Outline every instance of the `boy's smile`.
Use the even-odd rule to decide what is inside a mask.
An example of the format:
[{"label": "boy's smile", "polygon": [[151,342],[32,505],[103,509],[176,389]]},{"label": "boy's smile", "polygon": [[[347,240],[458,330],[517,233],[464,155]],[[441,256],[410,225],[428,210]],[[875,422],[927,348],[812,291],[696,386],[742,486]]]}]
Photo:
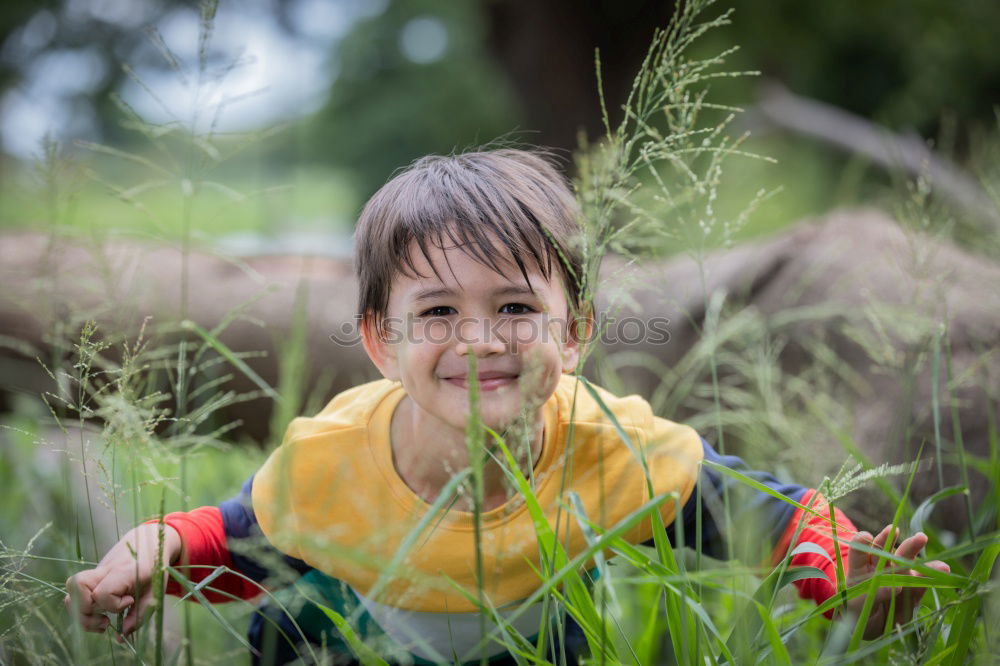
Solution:
[{"label": "boy's smile", "polygon": [[[509,386],[518,380],[519,373],[485,372],[479,371],[477,374],[479,389],[482,392],[488,392],[502,387]],[[444,378],[449,382],[463,389],[467,389],[469,384],[466,375],[458,375]]]}]

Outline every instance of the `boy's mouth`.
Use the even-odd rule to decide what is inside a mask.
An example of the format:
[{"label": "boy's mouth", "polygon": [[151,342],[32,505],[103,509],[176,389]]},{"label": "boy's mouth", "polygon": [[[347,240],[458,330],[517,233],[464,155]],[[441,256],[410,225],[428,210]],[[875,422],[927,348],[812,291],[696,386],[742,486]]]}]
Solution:
[{"label": "boy's mouth", "polygon": [[[519,375],[515,373],[505,372],[493,371],[491,372],[481,372],[477,373],[479,387],[480,391],[489,391],[493,390],[516,383]],[[446,377],[445,380],[454,385],[463,389],[468,389],[468,376],[465,374]]]}]

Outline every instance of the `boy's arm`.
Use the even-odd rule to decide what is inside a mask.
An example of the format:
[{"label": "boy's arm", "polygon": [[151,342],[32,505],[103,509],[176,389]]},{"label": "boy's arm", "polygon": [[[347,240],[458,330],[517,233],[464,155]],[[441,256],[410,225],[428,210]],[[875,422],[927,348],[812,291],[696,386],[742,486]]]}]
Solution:
[{"label": "boy's arm", "polygon": [[[811,543],[819,546],[826,555],[810,549],[793,555],[789,566],[811,566],[821,571],[823,576],[795,581],[800,596],[822,603],[837,592],[838,549],[847,585],[853,585],[871,576],[876,571],[877,557],[851,546],[855,544],[882,549],[888,549],[890,525],[874,537],[866,532],[858,532],[850,520],[837,508],[832,513],[824,497],[817,491],[793,484],[782,484],[773,475],[748,469],[742,460],[734,456],[721,456],[703,441],[704,459],[731,468],[806,507],[807,511],[707,467],[703,467],[699,486],[701,493],[700,513],[697,493],[693,493],[684,507],[682,515],[686,544],[696,544],[699,513],[701,522],[701,541],[703,552],[718,558],[727,558],[731,550],[737,555],[749,555],[748,561],[761,554],[740,541],[757,542],[771,549],[770,562],[775,565],[802,543]],[[919,604],[925,588],[910,586],[898,588],[884,587],[878,589],[863,635],[867,640],[881,635],[887,623],[889,611],[894,611],[893,626],[906,622]],[[928,538],[921,532],[901,541],[894,552],[903,559],[916,559]],[[858,614],[865,602],[865,596],[858,596],[847,603],[848,612]],[[730,507],[730,525],[728,542],[722,537],[727,533],[723,508],[727,493]],[[943,573],[951,570],[945,562],[933,561],[926,565]],[[917,576],[918,572],[904,568],[897,572]],[[829,618],[834,614],[832,609],[825,614]]]},{"label": "boy's arm", "polygon": [[102,633],[111,624],[107,613],[120,613],[131,607],[121,629],[123,635],[127,635],[136,629],[147,613],[153,600],[152,582],[157,571],[165,571],[156,565],[159,560],[165,565],[176,563],[182,555],[182,545],[178,533],[168,526],[161,531],[157,524],[143,524],[129,531],[111,548],[94,568],[78,572],[66,580],[67,595],[64,600],[67,610],[84,630]]},{"label": "boy's arm", "polygon": [[[797,553],[791,560],[791,566],[813,566],[825,574],[825,578],[803,579],[794,583],[802,597],[821,603],[836,592],[836,546],[826,503],[818,492],[800,485],[783,483],[769,473],[752,470],[737,456],[722,456],[703,440],[704,459],[740,472],[772,490],[812,509],[821,515],[815,515],[703,465],[698,487],[701,492],[692,493],[683,508],[682,519],[684,544],[693,547],[700,541],[702,552],[718,559],[727,559],[732,555],[751,561],[765,560],[775,564],[801,543],[810,542],[819,546],[830,558],[814,552]],[[849,542],[855,533],[854,525],[838,508],[835,512],[842,561],[846,569]],[[724,507],[729,505],[729,525],[727,529]],[[672,542],[678,544],[671,526],[670,534]]]},{"label": "boy's arm", "polygon": [[[802,598],[813,599],[818,605],[837,593],[837,575],[838,557],[843,571],[847,572],[850,543],[857,533],[855,526],[839,508],[834,508],[832,513],[823,495],[809,488],[797,501],[812,510],[807,512],[800,508],[796,508],[772,554],[771,563],[776,564],[802,543],[810,542],[820,546],[827,555],[809,551],[799,552],[791,557],[790,566],[810,566],[820,570],[824,577],[802,579],[794,583]],[[831,609],[825,615],[831,619],[834,613]]]},{"label": "boy's arm", "polygon": [[[208,588],[201,590],[210,602],[230,601],[233,595],[246,600],[261,593],[261,584],[294,570],[295,577],[310,569],[309,565],[297,559],[285,555],[272,546],[261,533],[250,500],[253,481],[253,476],[244,483],[239,494],[216,507],[206,506],[191,511],[166,514],[163,522],[177,531],[183,544],[183,564],[180,568],[191,582],[196,584],[209,576],[221,565],[243,574],[225,573],[213,580]],[[167,585],[167,594],[183,595],[187,590],[172,578]]]}]

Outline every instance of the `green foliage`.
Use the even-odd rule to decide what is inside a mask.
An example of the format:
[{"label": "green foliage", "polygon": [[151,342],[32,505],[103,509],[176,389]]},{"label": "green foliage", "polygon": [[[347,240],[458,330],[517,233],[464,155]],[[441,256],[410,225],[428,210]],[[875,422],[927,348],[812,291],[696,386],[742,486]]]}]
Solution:
[{"label": "green foliage", "polygon": [[[363,200],[380,186],[393,171],[428,153],[446,154],[492,141],[518,127],[519,110],[507,83],[485,51],[483,15],[477,3],[420,0],[416,2],[391,2],[384,13],[359,25],[337,45],[334,60],[338,73],[327,104],[310,122],[309,132],[312,138],[305,158],[349,167],[357,172]],[[429,62],[415,62],[405,56],[400,46],[404,30],[412,20],[438,20],[446,32],[446,47],[440,58]]]},{"label": "green foliage", "polygon": [[943,115],[969,123],[963,128],[967,133],[976,123],[989,127],[994,121],[992,110],[1000,83],[1000,55],[994,47],[995,27],[1000,21],[1000,7],[996,3],[970,0],[941,3],[934,0],[892,0],[873,3],[862,0],[849,0],[820,7],[791,0],[776,0],[765,3],[737,0],[727,5],[736,8],[733,25],[720,30],[706,40],[715,48],[739,42],[741,49],[734,62],[765,70],[797,93],[823,100],[899,130],[916,129],[922,136],[937,135]]}]

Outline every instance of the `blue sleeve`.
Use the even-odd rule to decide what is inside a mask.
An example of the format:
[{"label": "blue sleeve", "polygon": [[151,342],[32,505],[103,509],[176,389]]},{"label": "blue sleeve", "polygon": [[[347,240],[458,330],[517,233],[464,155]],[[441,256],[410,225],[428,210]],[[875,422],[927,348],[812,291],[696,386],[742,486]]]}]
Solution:
[{"label": "blue sleeve", "polygon": [[[795,513],[795,507],[766,493],[751,487],[729,476],[703,466],[698,483],[683,507],[680,521],[683,528],[680,539],[675,532],[675,524],[668,526],[667,531],[672,545],[697,548],[700,540],[701,552],[718,559],[728,559],[730,552],[740,556],[751,553],[750,558],[771,553]],[[784,496],[799,501],[808,489],[798,484],[782,483],[770,473],[751,470],[740,457],[719,454],[703,439],[704,459],[740,472]],[[725,507],[728,499],[730,533],[726,533]],[[700,539],[698,534],[700,514]]]},{"label": "blue sleeve", "polygon": [[282,578],[291,579],[290,572],[305,573],[312,568],[303,561],[286,555],[273,546],[266,538],[261,531],[252,507],[251,496],[253,477],[250,477],[243,485],[239,494],[223,502],[219,506],[222,517],[227,543],[234,567],[242,573],[257,582],[261,583],[269,579]]}]

